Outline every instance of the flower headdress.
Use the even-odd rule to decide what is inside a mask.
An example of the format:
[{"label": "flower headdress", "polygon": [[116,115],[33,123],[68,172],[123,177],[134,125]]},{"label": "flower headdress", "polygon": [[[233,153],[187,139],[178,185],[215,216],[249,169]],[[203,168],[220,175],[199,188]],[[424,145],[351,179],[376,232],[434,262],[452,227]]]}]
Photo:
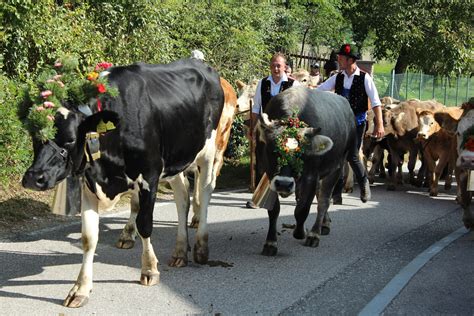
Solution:
[{"label": "flower headdress", "polygon": [[53,67],[46,69],[40,73],[35,84],[30,86],[25,92],[23,100],[19,106],[18,113],[26,128],[34,138],[44,142],[55,138],[56,130],[54,123],[55,113],[64,102],[68,102],[79,105],[89,103],[91,99],[97,102],[98,110],[101,111],[101,97],[104,95],[117,96],[119,91],[115,88],[111,88],[108,84],[106,76],[100,77],[99,72],[108,69],[113,64],[107,63],[99,63],[94,70],[84,77],[78,69],[79,64],[77,58],[67,56],[59,59],[55,62]]},{"label": "flower headdress", "polygon": [[462,142],[460,148],[463,149],[474,152],[474,126],[472,126],[463,133],[462,138]]},{"label": "flower headdress", "polygon": [[307,139],[306,139],[299,129],[309,127],[306,123],[298,119],[296,112],[291,117],[280,120],[279,124],[285,128],[277,138],[275,151],[278,155],[277,161],[279,171],[284,166],[289,166],[299,176],[302,172],[304,163],[302,159],[308,143]]}]

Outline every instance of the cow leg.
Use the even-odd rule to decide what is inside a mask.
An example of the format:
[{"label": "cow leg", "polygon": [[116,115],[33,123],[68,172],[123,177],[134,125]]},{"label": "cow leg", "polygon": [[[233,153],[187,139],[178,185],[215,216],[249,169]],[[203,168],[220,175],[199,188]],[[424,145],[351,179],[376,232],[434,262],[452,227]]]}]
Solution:
[{"label": "cow leg", "polygon": [[200,184],[200,180],[199,169],[198,167],[194,172],[194,189],[192,202],[193,208],[193,216],[190,224],[189,227],[194,228],[198,228],[199,224],[200,212],[200,190],[198,189]]},{"label": "cow leg", "polygon": [[426,168],[425,175],[426,173],[426,180],[428,181],[429,187],[430,196],[437,196],[438,192],[437,186],[438,182],[437,178],[435,174],[437,166],[436,165],[436,159],[430,154],[427,150],[423,156],[423,160],[425,164]]},{"label": "cow leg", "polygon": [[98,199],[85,187],[83,187],[81,218],[82,224],[82,231],[83,259],[81,269],[75,284],[70,291],[63,303],[63,306],[75,308],[80,307],[87,304],[89,296],[93,286],[93,260],[98,240],[99,230]]},{"label": "cow leg", "polygon": [[418,158],[418,154],[419,150],[418,151],[418,146],[413,146],[413,148],[411,148],[410,147],[407,167],[409,172],[409,183],[416,186],[418,185],[417,179],[416,179],[414,170],[415,168],[416,162]]},{"label": "cow leg", "polygon": [[[318,179],[311,176],[307,175],[302,177],[299,181],[300,199],[299,199],[295,209],[294,214],[296,221],[296,226],[293,232],[293,237],[297,239],[304,239],[306,235],[304,224],[308,216],[310,209],[312,203],[317,190],[318,190]],[[341,175],[342,174],[338,173],[338,177],[336,182],[339,181]],[[342,166],[341,168],[340,168],[342,173]]]},{"label": "cow leg", "polygon": [[438,194],[438,185],[440,177],[444,169],[448,163],[447,158],[449,158],[445,155],[441,157],[440,158],[437,165],[436,165],[434,169],[434,173],[431,179],[432,182],[430,188],[430,196],[437,196]]},{"label": "cow leg", "polygon": [[156,257],[152,246],[150,237],[153,229],[153,210],[156,197],[156,193],[158,181],[156,176],[156,180],[150,179],[149,185],[140,184],[139,202],[140,208],[136,220],[137,230],[142,240],[143,247],[141,261],[142,259],[142,264],[140,284],[150,286],[158,283],[159,281],[158,261]]},{"label": "cow leg", "polygon": [[347,193],[351,193],[353,192],[354,180],[354,174],[353,170],[347,161],[346,162],[344,165],[344,192]]},{"label": "cow leg", "polygon": [[468,171],[464,170],[460,170],[456,167],[456,173],[458,182],[458,186],[460,189],[460,197],[459,202],[463,210],[463,214],[462,219],[465,227],[470,230],[474,232],[474,215],[471,211],[470,205],[472,198],[472,192],[467,191],[468,181]]},{"label": "cow leg", "polygon": [[387,190],[392,191],[396,190],[396,186],[397,180],[396,182],[397,176],[397,172],[399,164],[401,161],[403,164],[403,155],[401,160],[399,153],[397,153],[394,149],[393,151],[390,145],[390,155],[391,159],[389,161],[390,166],[389,171],[389,179],[387,187]]},{"label": "cow leg", "polygon": [[178,230],[176,244],[172,257],[168,264],[173,267],[183,267],[187,265],[188,261],[187,253],[189,245],[188,240],[187,221],[190,204],[188,186],[187,180],[183,173],[180,173],[171,180],[169,182],[174,192],[174,197],[178,214]]},{"label": "cow leg", "polygon": [[327,213],[330,203],[330,198],[340,172],[337,170],[332,174],[325,177],[321,182],[320,189],[319,189],[317,198],[318,202],[317,211],[317,217],[315,222],[312,228],[306,237],[305,246],[314,247],[318,247],[324,224],[326,225],[327,229],[329,229],[329,222],[323,223],[329,219]]},{"label": "cow leg", "polygon": [[133,191],[131,198],[131,211],[129,219],[127,223],[123,229],[118,241],[117,240],[116,247],[118,248],[125,249],[129,249],[134,247],[137,232],[136,225],[136,219],[139,209],[139,200],[137,191]]},{"label": "cow leg", "polygon": [[199,169],[198,185],[199,195],[198,193],[199,213],[199,223],[196,235],[196,241],[193,250],[193,256],[194,262],[201,264],[207,263],[209,257],[208,240],[207,214],[212,192],[214,190],[216,182],[216,174],[214,173],[213,164],[216,150],[215,143],[215,133],[213,133],[213,137],[207,140],[205,147],[196,161]]},{"label": "cow leg", "polygon": [[269,219],[269,227],[266,240],[261,254],[265,256],[275,256],[278,250],[277,241],[277,221],[279,216],[280,210],[280,203],[278,197],[272,210],[267,210],[268,215]]}]

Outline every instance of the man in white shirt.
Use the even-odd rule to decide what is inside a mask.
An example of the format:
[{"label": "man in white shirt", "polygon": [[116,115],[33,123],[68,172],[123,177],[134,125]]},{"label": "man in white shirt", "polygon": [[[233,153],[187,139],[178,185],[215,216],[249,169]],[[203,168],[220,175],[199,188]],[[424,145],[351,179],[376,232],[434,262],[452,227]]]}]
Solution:
[{"label": "man in white shirt", "polygon": [[[371,196],[366,171],[360,162],[358,153],[361,145],[366,125],[367,112],[369,109],[369,98],[371,107],[375,115],[375,127],[373,136],[379,138],[384,136],[384,130],[382,118],[381,104],[378,93],[372,78],[369,74],[364,72],[357,66],[356,61],[360,59],[360,55],[356,47],[349,44],[343,44],[337,54],[337,56],[340,72],[329,78],[316,89],[326,91],[335,91],[335,93],[347,98],[354,113],[357,124],[357,137],[356,146],[349,153],[347,158],[355,174],[361,190],[361,201],[366,202]],[[343,182],[342,177],[334,189],[333,198],[333,204],[342,204],[342,197],[341,197]]]},{"label": "man in white shirt", "polygon": [[[298,81],[288,77],[285,71],[287,68],[287,61],[285,56],[281,53],[275,53],[270,60],[270,65],[271,75],[260,80],[257,86],[254,98],[254,103],[252,107],[250,134],[250,138],[254,141],[259,138],[254,136],[255,131],[255,127],[261,113],[264,112],[266,106],[272,97],[285,90],[293,86],[301,85]],[[256,158],[255,160],[255,183],[258,184],[263,174],[262,167]],[[258,157],[262,149],[256,140],[255,145],[250,147],[255,149],[256,157]],[[254,208],[256,207],[250,200],[247,204],[247,208]]]}]

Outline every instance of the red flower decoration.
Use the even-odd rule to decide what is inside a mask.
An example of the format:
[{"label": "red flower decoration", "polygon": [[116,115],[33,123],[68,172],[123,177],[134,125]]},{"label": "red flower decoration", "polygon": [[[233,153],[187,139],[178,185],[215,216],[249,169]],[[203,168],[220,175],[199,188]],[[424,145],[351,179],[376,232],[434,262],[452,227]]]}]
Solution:
[{"label": "red flower decoration", "polygon": [[464,148],[469,151],[474,152],[474,138],[472,137],[470,137],[468,141],[465,143]]},{"label": "red flower decoration", "polygon": [[105,93],[107,91],[105,85],[103,84],[98,84],[97,87],[99,93]]},{"label": "red flower decoration", "polygon": [[345,53],[348,54],[350,53],[351,49],[350,45],[346,45],[344,48]]},{"label": "red flower decoration", "polygon": [[111,67],[113,66],[113,64],[108,62],[101,62],[97,64],[95,68],[95,72],[96,70],[97,72],[106,70]]}]

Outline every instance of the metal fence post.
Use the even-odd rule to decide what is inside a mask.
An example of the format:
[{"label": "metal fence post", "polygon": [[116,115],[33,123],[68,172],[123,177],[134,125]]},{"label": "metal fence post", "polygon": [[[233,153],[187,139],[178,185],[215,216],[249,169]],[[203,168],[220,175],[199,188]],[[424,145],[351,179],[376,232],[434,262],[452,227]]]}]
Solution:
[{"label": "metal fence post", "polygon": [[443,103],[446,107],[447,97],[447,89],[448,77],[445,77],[444,93],[444,101]]},{"label": "metal fence post", "polygon": [[418,99],[421,100],[421,93],[422,87],[423,73],[424,72],[420,71],[420,75],[419,88]]},{"label": "metal fence post", "polygon": [[406,79],[405,83],[406,85],[406,89],[405,100],[408,100],[408,83],[409,73],[407,69],[406,74]]},{"label": "metal fence post", "polygon": [[459,74],[456,79],[457,79],[456,82],[456,90],[455,105],[456,106],[458,105],[458,101],[459,85]]},{"label": "metal fence post", "polygon": [[392,69],[391,74],[391,84],[390,93],[390,97],[393,97],[394,93],[395,76],[395,69]]}]

